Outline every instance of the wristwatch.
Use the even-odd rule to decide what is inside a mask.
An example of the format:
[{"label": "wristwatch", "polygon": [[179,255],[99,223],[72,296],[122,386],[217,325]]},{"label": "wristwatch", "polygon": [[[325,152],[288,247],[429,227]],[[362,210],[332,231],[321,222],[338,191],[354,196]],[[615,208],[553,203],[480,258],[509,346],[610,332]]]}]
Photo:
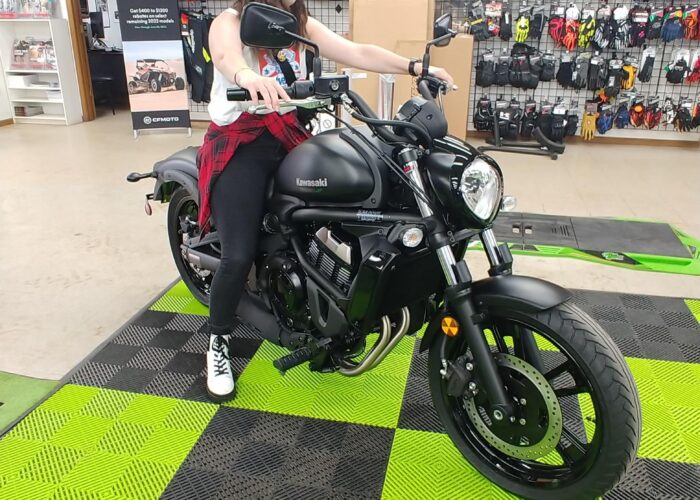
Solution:
[{"label": "wristwatch", "polygon": [[419,60],[415,58],[411,58],[408,67],[408,74],[415,77],[419,75],[415,72],[415,66],[419,61]]}]

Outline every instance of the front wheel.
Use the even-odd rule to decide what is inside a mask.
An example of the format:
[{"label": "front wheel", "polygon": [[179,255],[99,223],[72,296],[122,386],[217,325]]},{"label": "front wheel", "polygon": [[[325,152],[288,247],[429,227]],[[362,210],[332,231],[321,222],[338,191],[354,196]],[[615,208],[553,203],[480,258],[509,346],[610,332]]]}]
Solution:
[{"label": "front wheel", "polygon": [[[434,405],[447,433],[466,459],[488,478],[503,488],[526,498],[549,499],[592,499],[614,488],[635,458],[641,434],[641,418],[639,398],[630,372],[621,354],[610,338],[594,320],[572,303],[564,303],[548,310],[531,314],[504,310],[489,310],[483,328],[508,394],[513,400],[515,416],[498,422],[489,414],[489,397],[480,383],[469,348],[461,336],[450,338],[442,336],[432,345],[429,360],[429,382]],[[449,369],[454,363],[471,368],[472,380],[471,388],[454,397],[454,388],[449,388]]]}]

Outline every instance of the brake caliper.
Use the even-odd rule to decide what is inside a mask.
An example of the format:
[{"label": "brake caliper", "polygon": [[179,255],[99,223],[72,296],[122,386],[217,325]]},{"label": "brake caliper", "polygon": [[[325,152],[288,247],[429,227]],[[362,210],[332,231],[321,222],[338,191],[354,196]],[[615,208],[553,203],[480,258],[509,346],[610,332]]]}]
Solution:
[{"label": "brake caliper", "polygon": [[472,374],[474,368],[471,357],[465,354],[452,361],[442,360],[443,367],[440,371],[441,377],[447,381],[447,392],[450,397],[463,397],[468,398],[473,396],[476,391],[476,386],[472,380]]}]

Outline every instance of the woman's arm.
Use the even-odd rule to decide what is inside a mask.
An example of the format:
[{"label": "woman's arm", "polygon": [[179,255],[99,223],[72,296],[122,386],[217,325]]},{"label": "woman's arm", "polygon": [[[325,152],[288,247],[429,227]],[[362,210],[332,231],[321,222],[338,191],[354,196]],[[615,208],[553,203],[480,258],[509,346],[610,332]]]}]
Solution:
[{"label": "woman's arm", "polygon": [[[365,44],[359,44],[346,39],[332,31],[316,19],[309,17],[307,24],[307,30],[310,39],[319,45],[322,54],[326,57],[347,66],[379,73],[408,74],[409,59],[400,56],[375,45]],[[453,79],[444,69],[430,66],[430,74],[447,81],[451,88],[454,83]],[[422,69],[421,63],[416,63],[415,68],[416,73],[420,73]]]},{"label": "woman's arm", "polygon": [[274,78],[266,78],[259,75],[248,66],[243,55],[243,45],[240,38],[240,21],[238,16],[228,12],[222,12],[212,23],[209,33],[209,43],[213,64],[228,80],[249,91],[253,103],[258,105],[258,92],[262,95],[265,104],[269,109],[279,110],[279,99],[289,100],[289,97]]}]

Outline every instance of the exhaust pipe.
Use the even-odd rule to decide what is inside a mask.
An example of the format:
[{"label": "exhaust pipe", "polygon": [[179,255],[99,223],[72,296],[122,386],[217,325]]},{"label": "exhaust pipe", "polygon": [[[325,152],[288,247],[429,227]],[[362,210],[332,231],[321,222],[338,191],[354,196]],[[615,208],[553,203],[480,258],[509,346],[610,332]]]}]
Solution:
[{"label": "exhaust pipe", "polygon": [[220,259],[210,255],[190,248],[184,245],[181,245],[181,250],[183,255],[188,262],[198,267],[212,272],[216,272],[220,263]]}]

